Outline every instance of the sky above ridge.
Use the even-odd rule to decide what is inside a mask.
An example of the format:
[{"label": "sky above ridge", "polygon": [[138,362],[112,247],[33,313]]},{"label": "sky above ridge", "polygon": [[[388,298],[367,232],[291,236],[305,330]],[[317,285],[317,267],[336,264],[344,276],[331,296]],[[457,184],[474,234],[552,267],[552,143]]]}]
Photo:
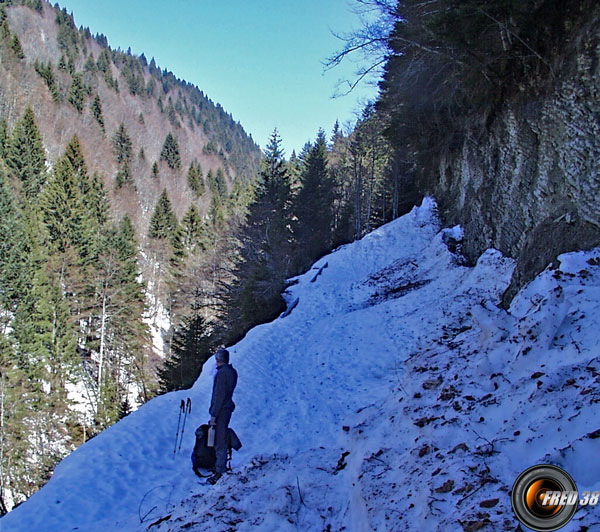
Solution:
[{"label": "sky above ridge", "polygon": [[335,88],[340,80],[353,78],[358,64],[348,61],[330,71],[324,71],[323,61],[342,47],[342,42],[331,33],[345,33],[360,26],[359,16],[352,11],[357,2],[350,0],[177,0],[169,2],[162,0],[62,0],[60,5],[73,13],[78,26],[88,26],[93,34],[104,33],[112,48],[131,49],[136,56],[144,53],[149,61],[153,56],[159,66],[196,85],[234,117],[263,149],[274,128],[279,130],[287,157],[294,148],[298,152],[306,141],[314,139],[321,126],[329,136],[336,119],[343,125],[355,119],[355,114],[368,100],[377,97],[377,86],[363,83],[349,95],[332,98],[335,93],[343,92],[343,87]]}]

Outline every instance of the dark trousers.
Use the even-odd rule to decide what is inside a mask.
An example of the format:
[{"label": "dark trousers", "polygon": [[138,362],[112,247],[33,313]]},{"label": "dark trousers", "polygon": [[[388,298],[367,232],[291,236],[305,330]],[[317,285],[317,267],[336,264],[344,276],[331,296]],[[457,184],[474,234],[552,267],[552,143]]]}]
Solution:
[{"label": "dark trousers", "polygon": [[233,411],[225,408],[216,418],[215,435],[215,443],[214,445],[216,457],[216,461],[215,468],[217,473],[223,474],[227,468],[227,456],[228,448],[227,433],[228,427]]}]

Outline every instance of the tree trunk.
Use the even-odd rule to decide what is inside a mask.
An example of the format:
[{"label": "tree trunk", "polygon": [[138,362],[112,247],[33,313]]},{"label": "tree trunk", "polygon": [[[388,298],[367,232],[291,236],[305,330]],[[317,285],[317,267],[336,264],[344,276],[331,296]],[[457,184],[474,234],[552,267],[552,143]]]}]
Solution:
[{"label": "tree trunk", "polygon": [[99,359],[98,378],[98,394],[97,409],[99,408],[101,397],[102,378],[102,374],[104,354],[105,342],[106,308],[106,301],[107,297],[105,292],[103,295],[102,306],[100,341]]}]

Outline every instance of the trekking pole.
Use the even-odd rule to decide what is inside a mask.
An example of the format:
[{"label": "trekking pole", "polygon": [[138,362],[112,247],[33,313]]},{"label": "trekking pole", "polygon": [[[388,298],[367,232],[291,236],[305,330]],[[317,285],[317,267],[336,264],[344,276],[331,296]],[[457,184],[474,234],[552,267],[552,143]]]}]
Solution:
[{"label": "trekking pole", "polygon": [[184,418],[182,430],[181,434],[181,438],[179,444],[179,449],[178,449],[180,452],[184,432],[187,415],[189,412],[191,415],[191,400],[188,396],[187,401],[185,408]]},{"label": "trekking pole", "polygon": [[181,418],[181,414],[185,411],[185,404],[183,399],[182,399],[180,404],[178,422],[176,436],[174,451],[174,455],[176,454],[177,448],[177,443],[179,436],[179,430]]}]

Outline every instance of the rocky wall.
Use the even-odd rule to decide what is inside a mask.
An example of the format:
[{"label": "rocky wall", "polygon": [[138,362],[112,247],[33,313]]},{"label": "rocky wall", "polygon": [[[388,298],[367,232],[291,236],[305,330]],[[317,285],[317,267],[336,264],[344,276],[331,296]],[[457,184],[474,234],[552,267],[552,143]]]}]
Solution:
[{"label": "rocky wall", "polygon": [[516,259],[518,264],[511,284],[504,298],[504,303],[508,304],[518,289],[549,264],[562,252],[600,246],[600,33],[600,15],[596,9],[597,16],[591,18],[553,68],[553,89],[538,92],[539,96],[528,96],[525,90],[505,103],[484,128],[473,124],[460,148],[440,159],[438,178],[432,188],[439,201],[441,215],[447,224],[461,223],[466,235],[463,252],[473,260],[485,249],[493,247]]}]

